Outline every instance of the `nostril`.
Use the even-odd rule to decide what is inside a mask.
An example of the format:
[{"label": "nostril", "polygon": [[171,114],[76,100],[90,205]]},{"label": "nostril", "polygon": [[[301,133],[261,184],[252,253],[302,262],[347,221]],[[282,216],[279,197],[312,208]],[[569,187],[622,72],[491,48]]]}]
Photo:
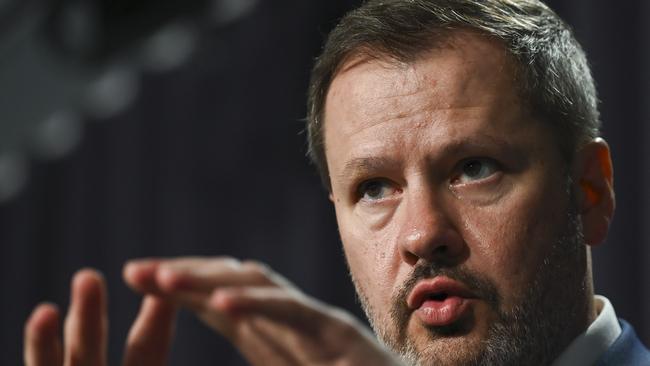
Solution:
[{"label": "nostril", "polygon": [[440,245],[435,249],[435,253],[436,252],[440,254],[446,254],[448,251],[448,246],[446,245]]},{"label": "nostril", "polygon": [[419,257],[418,256],[414,254],[409,252],[406,252],[402,254],[405,262],[410,265],[414,265],[419,261]]}]

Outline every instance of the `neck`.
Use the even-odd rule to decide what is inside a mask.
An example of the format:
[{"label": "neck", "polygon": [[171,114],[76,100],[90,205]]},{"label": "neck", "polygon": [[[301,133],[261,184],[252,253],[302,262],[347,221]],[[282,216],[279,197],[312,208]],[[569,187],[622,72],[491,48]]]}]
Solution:
[{"label": "neck", "polygon": [[585,256],[586,266],[584,283],[586,302],[586,308],[587,320],[583,330],[584,332],[589,326],[596,318],[598,314],[595,304],[594,297],[595,292],[594,291],[592,269],[592,258],[591,251],[590,247],[585,247]]},{"label": "neck", "polygon": [[581,284],[575,294],[575,301],[573,306],[574,320],[571,324],[567,324],[567,330],[564,335],[563,343],[565,349],[575,339],[580,335],[585,332],[597,317],[597,311],[594,299],[594,290],[592,272],[592,267],[591,252],[589,247],[585,246],[584,254],[581,259],[579,268],[585,269],[579,273],[582,273]]}]

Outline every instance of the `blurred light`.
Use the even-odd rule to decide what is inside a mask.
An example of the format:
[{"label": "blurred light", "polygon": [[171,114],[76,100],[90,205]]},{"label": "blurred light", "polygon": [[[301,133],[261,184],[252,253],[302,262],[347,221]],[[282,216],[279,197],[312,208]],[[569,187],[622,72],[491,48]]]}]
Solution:
[{"label": "blurred light", "polygon": [[26,158],[17,154],[5,153],[0,156],[0,203],[6,202],[18,194],[26,183],[27,177],[27,162]]},{"label": "blurred light", "polygon": [[82,137],[82,122],[80,117],[70,112],[61,111],[54,114],[37,126],[34,138],[34,148],[36,155],[44,159],[55,159],[63,157],[74,149],[79,143]]},{"label": "blurred light", "polygon": [[250,12],[257,4],[257,0],[214,0],[212,8],[213,19],[219,24],[229,23],[238,19]]},{"label": "blurred light", "polygon": [[136,98],[139,87],[139,81],[136,75],[136,71],[129,67],[123,66],[117,66],[104,73],[101,77],[91,84],[88,91],[86,102],[86,112],[92,117],[99,119],[107,119],[119,113],[128,107],[132,101]]},{"label": "blurred light", "polygon": [[16,1],[12,0],[0,0],[0,14],[1,14],[11,8],[10,6],[14,5]]},{"label": "blurred light", "polygon": [[154,71],[160,72],[167,71],[179,66],[189,58],[195,47],[197,36],[195,31],[185,24],[180,23],[176,23],[167,26],[155,34],[143,45],[141,62],[144,67]]}]

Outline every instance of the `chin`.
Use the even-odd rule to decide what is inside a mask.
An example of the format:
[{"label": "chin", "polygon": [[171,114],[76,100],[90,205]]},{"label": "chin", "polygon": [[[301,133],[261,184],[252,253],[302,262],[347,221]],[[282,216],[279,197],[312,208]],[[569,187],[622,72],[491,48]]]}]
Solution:
[{"label": "chin", "polygon": [[485,354],[489,336],[487,324],[478,324],[471,319],[465,319],[446,326],[436,327],[426,327],[411,318],[407,333],[400,341],[385,341],[386,345],[399,354],[408,365],[481,365]]}]

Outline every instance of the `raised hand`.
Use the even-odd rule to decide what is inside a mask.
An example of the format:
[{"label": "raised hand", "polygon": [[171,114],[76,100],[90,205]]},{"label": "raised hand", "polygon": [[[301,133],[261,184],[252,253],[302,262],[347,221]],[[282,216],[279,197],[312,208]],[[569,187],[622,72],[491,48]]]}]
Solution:
[{"label": "raised hand", "polygon": [[171,260],[148,260],[132,262],[125,266],[124,275],[126,282],[137,291],[147,294],[159,296],[192,310],[208,325],[231,341],[252,365],[394,365],[398,363],[392,355],[376,342],[370,332],[348,313],[320,302],[302,293],[285,279],[262,264],[255,262],[243,262],[230,258],[182,258]]},{"label": "raised hand", "polygon": [[[70,306],[64,323],[63,340],[61,339],[60,318],[59,312],[55,305],[44,303],[36,307],[25,325],[24,340],[24,361],[26,366],[103,366],[107,364],[106,355],[108,325],[107,312],[107,296],[105,282],[101,275],[93,270],[85,269],[76,273],[72,281]],[[124,353],[124,366],[159,366],[165,364],[172,338],[176,311],[174,305],[170,302],[154,296],[145,296],[140,311],[129,334]]]},{"label": "raised hand", "polygon": [[[173,334],[176,309],[180,305],[192,311],[210,327],[230,340],[252,365],[351,365],[370,364],[379,366],[399,364],[392,355],[376,342],[370,332],[348,313],[320,302],[304,294],[282,277],[264,265],[256,262],[243,262],[230,258],[183,258],[168,260],[148,260],[134,261],[125,266],[124,277],[130,286],[144,295],[143,303],[126,342],[123,366],[161,366],[165,364]],[[60,315],[55,305],[42,303],[33,312],[25,326],[25,342],[24,357],[26,366],[105,366],[108,322],[106,314],[107,295],[103,278],[95,271],[86,269],[78,272],[72,280],[71,305],[66,317],[62,339],[60,335]]]}]

